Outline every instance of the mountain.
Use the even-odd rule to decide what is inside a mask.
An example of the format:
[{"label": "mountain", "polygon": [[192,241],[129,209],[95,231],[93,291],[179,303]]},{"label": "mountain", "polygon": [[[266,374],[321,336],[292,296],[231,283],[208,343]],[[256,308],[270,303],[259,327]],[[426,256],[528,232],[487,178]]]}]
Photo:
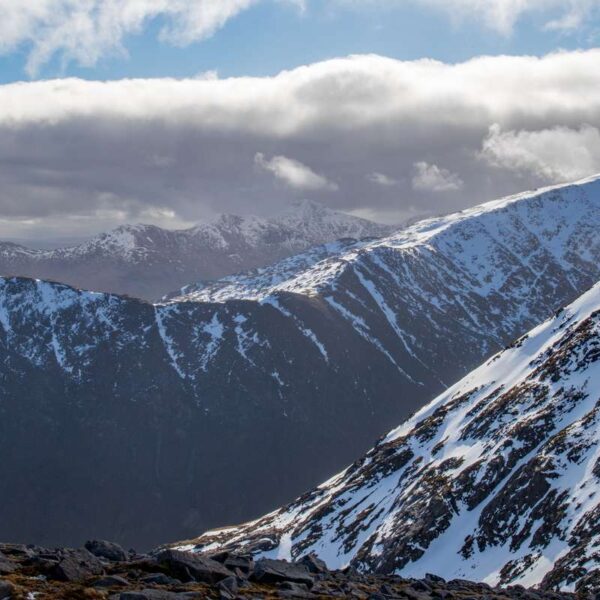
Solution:
[{"label": "mountain", "polygon": [[341,240],[255,272],[213,284],[192,286],[188,294],[157,304],[114,295],[79,291],[65,285],[20,278],[0,278],[0,481],[10,482],[11,494],[0,494],[0,539],[22,539],[46,545],[73,545],[90,535],[140,547],[189,537],[216,525],[243,521],[284,504],[368,450],[374,440],[474,368],[479,363],[571,301],[600,278],[600,178],[496,201],[450,216],[424,221],[380,240]]},{"label": "mountain", "polygon": [[377,237],[391,233],[394,228],[338,212],[309,201],[302,201],[293,204],[281,214],[269,219],[228,215],[221,215],[213,221],[187,230],[172,231],[149,225],[124,226],[76,246],[51,250],[36,250],[8,242],[0,242],[0,273],[59,281],[79,288],[123,294],[154,300],[192,281],[204,279],[217,279],[230,274],[269,264],[317,245],[343,238]]},{"label": "mountain", "polygon": [[599,587],[600,573],[600,282],[581,298],[458,382],[377,443],[376,447],[342,473],[284,508],[248,525],[209,533],[184,549],[222,549],[251,550],[262,555],[295,559],[312,552],[326,561],[331,569],[351,565],[360,571],[423,577],[429,570],[446,578],[472,578],[494,584],[540,585],[545,588],[583,591]]}]

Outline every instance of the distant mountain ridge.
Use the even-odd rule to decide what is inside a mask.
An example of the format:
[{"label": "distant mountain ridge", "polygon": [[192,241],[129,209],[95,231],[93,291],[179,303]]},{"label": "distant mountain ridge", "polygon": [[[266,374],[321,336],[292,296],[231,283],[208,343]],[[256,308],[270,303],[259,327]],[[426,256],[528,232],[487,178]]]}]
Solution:
[{"label": "distant mountain ridge", "polygon": [[245,525],[208,533],[180,549],[199,551],[251,551],[262,557],[295,559],[312,552],[327,562],[330,568],[355,567],[361,571],[417,577],[433,572],[448,579],[472,577],[493,585],[517,584],[584,592],[599,588],[600,575],[600,282],[582,297],[460,381],[378,442],[374,449],[337,476],[279,511]]},{"label": "distant mountain ridge", "polygon": [[39,250],[8,242],[0,242],[0,274],[32,277],[58,281],[83,289],[125,294],[154,301],[190,282],[202,279],[218,279],[224,276],[269,264],[317,245],[343,238],[377,237],[391,233],[395,228],[335,211],[313,202],[305,200],[293,203],[287,210],[269,219],[252,216],[221,215],[210,222],[189,229],[172,231],[151,225],[125,225],[76,246],[51,250]]},{"label": "distant mountain ridge", "polygon": [[0,495],[0,539],[25,539],[48,545],[76,544],[80,534],[115,540],[131,545],[150,546],[175,538],[183,539],[214,526],[243,521],[281,505],[331,475],[371,447],[374,440],[519,335],[532,328],[600,279],[600,178],[496,201],[453,215],[427,220],[382,239],[334,242],[253,273],[193,287],[181,297],[155,304],[114,295],[77,291],[67,286],[22,278],[0,278],[0,457],[0,481],[11,481],[11,495]]}]

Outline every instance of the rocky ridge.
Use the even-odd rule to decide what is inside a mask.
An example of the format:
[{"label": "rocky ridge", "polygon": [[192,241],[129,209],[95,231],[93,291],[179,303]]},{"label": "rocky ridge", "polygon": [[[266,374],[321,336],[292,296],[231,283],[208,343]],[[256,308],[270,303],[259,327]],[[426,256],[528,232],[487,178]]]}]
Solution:
[{"label": "rocky ridge", "polygon": [[576,600],[575,594],[532,591],[521,587],[499,588],[463,580],[446,581],[434,575],[428,575],[421,580],[392,576],[364,575],[352,570],[329,571],[323,562],[311,555],[295,563],[269,559],[254,560],[250,555],[221,553],[206,557],[165,549],[144,555],[125,551],[113,543],[93,541],[81,549],[47,549],[30,545],[0,544],[0,600],[25,600],[32,597],[41,600],[179,600],[190,599],[239,600],[288,598],[292,599],[351,598],[358,600],[427,600],[431,599],[466,600]]}]

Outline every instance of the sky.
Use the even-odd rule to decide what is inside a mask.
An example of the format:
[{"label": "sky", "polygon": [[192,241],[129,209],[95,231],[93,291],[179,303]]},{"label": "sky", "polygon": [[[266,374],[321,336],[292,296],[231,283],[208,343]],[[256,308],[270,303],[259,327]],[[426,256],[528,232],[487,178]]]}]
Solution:
[{"label": "sky", "polygon": [[147,222],[170,228],[187,227],[223,212],[270,215],[294,199],[307,198],[350,213],[388,223],[456,210],[517,191],[582,178],[600,171],[600,0],[0,0],[0,238],[34,240],[84,237],[126,223]]}]

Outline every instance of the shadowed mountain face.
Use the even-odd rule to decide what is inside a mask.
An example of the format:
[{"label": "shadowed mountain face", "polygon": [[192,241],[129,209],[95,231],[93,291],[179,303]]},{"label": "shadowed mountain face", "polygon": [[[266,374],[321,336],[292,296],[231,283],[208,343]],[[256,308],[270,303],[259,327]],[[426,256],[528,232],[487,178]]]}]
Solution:
[{"label": "shadowed mountain face", "polygon": [[67,286],[20,278],[0,279],[0,480],[9,482],[10,493],[0,495],[0,538],[64,545],[78,543],[92,535],[142,547],[191,536],[210,527],[246,520],[284,503],[335,472],[369,448],[375,439],[497,350],[582,293],[600,277],[600,181],[592,181],[494,202],[452,216],[426,221],[379,241],[340,241],[265,269],[212,284],[191,286],[186,295],[158,305],[121,297],[73,290]]},{"label": "shadowed mountain face", "polygon": [[230,274],[269,264],[317,245],[347,237],[357,238],[382,236],[391,233],[393,228],[334,211],[309,201],[302,201],[293,205],[282,215],[269,219],[223,215],[214,221],[187,230],[171,231],[148,225],[124,226],[95,238],[78,246],[53,250],[35,250],[11,243],[0,243],[0,274],[31,277],[62,282],[78,288],[129,295],[150,300],[156,300],[192,281],[203,279],[217,279]]},{"label": "shadowed mountain face", "polygon": [[333,569],[350,565],[362,571],[418,577],[432,570],[448,579],[470,577],[495,585],[515,583],[552,589],[596,590],[600,581],[600,445],[600,283],[582,297],[463,379],[382,440],[367,455],[338,476],[283,509],[247,525],[205,535],[183,549],[251,551],[259,555],[299,559],[303,554],[316,553]]}]

